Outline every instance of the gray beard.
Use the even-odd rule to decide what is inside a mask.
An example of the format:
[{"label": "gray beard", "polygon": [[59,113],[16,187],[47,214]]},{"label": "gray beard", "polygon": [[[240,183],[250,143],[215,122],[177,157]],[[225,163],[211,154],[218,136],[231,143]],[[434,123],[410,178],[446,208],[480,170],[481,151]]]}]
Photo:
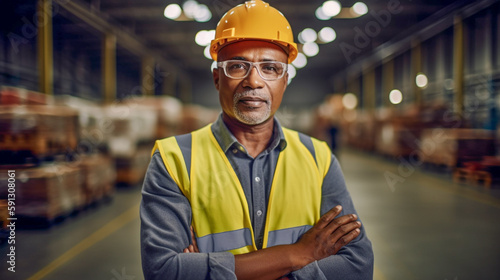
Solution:
[{"label": "gray beard", "polygon": [[[255,125],[260,124],[267,120],[270,116],[271,112],[271,101],[268,95],[260,94],[253,90],[249,90],[239,93],[235,94],[233,98],[233,110],[236,117],[239,121],[245,124],[250,125]],[[241,98],[248,96],[254,96],[259,97],[266,100],[266,109],[263,113],[257,112],[253,112],[249,113],[247,112],[241,112],[237,106]]]}]

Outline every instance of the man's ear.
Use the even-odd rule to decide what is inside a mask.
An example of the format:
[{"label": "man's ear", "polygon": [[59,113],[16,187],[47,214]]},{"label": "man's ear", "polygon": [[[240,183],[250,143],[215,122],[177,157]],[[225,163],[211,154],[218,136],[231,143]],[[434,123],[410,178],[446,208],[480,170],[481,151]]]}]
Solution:
[{"label": "man's ear", "polygon": [[219,72],[219,68],[214,68],[213,71],[212,70],[214,84],[216,89],[219,90],[219,77],[220,79]]}]

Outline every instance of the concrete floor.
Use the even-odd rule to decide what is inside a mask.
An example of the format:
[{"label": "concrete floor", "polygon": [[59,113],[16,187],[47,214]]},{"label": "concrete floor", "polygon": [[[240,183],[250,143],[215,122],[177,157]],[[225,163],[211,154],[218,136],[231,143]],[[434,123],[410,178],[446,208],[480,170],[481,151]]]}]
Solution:
[{"label": "concrete floor", "polygon": [[[500,195],[498,189],[488,190],[478,187],[452,183],[449,175],[418,171],[396,161],[350,151],[342,151],[340,158],[351,195],[374,247],[375,257],[375,280],[395,279],[422,279],[451,280],[474,279],[500,279],[500,222]],[[0,279],[73,279],[137,280],[143,279],[140,260],[138,204],[140,200],[140,187],[128,189],[119,189],[113,201],[82,213],[48,229],[16,230],[16,273],[8,272],[6,261],[7,247],[4,243],[0,248]]]}]

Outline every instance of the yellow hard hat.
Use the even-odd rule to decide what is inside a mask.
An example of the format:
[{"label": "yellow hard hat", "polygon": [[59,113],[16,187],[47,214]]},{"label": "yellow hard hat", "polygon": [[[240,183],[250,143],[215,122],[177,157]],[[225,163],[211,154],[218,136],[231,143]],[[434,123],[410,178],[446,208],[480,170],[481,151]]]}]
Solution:
[{"label": "yellow hard hat", "polygon": [[211,41],[210,53],[213,59],[217,61],[217,55],[220,49],[229,44],[242,40],[260,40],[267,41],[280,45],[288,54],[288,63],[291,63],[296,57],[298,53],[297,46],[293,39],[293,33],[290,24],[281,12],[271,6],[267,3],[260,0],[252,0],[239,5],[231,9],[222,17],[217,26],[216,30],[215,39]]}]

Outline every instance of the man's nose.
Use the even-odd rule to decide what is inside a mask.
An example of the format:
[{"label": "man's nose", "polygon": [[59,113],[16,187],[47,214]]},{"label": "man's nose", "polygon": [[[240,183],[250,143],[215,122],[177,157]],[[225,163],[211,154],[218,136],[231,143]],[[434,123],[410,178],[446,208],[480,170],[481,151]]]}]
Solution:
[{"label": "man's nose", "polygon": [[250,70],[249,69],[250,72],[246,78],[244,79],[243,84],[244,87],[249,87],[253,89],[256,88],[261,88],[264,86],[265,82],[263,78],[260,75],[258,71],[257,66],[253,65],[252,66]]}]

